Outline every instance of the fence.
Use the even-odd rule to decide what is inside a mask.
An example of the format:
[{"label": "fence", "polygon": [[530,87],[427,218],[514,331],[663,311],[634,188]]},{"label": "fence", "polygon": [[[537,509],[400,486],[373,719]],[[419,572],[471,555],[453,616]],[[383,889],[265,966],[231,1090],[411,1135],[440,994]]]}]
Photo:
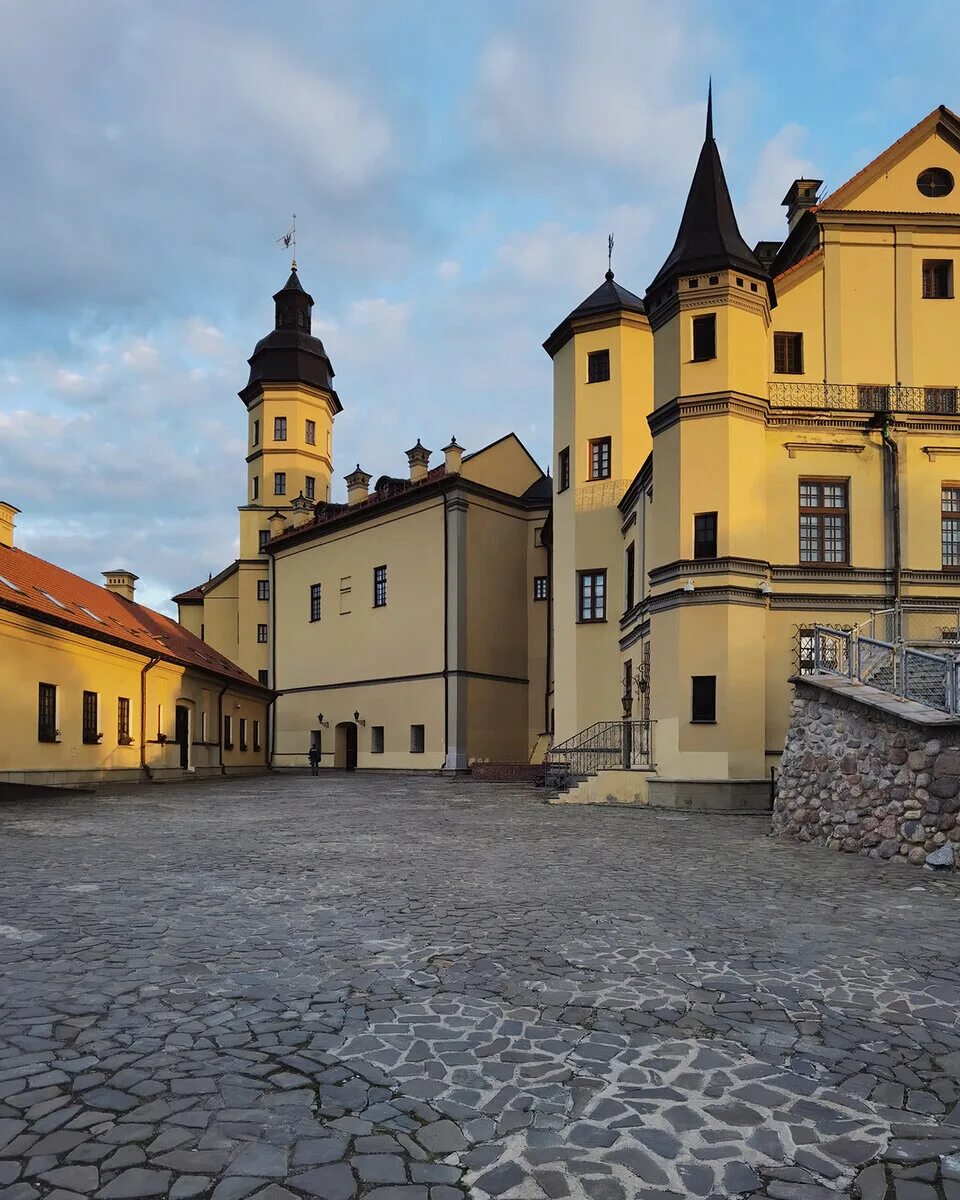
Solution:
[{"label": "fence", "polygon": [[855,630],[840,630],[818,625],[814,627],[813,671],[854,679],[909,700],[913,700],[954,715],[958,713],[958,698],[960,694],[960,662],[953,651],[934,653],[908,645],[904,641],[892,642],[872,637]]},{"label": "fence", "polygon": [[867,633],[869,637],[893,644],[902,642],[913,645],[930,646],[939,645],[956,646],[960,651],[960,609],[928,606],[906,607],[901,606],[872,612],[868,620],[858,626],[859,631]]},{"label": "fence", "polygon": [[549,750],[544,759],[548,782],[560,783],[572,776],[585,776],[607,769],[628,769],[649,766],[651,761],[651,722],[644,720],[616,720],[596,723]]}]

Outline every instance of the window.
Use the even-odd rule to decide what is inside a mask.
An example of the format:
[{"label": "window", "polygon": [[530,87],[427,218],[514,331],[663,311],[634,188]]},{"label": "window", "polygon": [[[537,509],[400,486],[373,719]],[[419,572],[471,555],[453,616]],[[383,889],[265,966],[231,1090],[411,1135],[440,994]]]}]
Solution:
[{"label": "window", "polygon": [[287,440],[287,418],[282,416],[277,416],[274,420],[274,440],[279,441],[283,441]]},{"label": "window", "polygon": [[259,444],[260,438],[260,423],[259,419],[254,419],[253,423],[252,444],[255,446]]},{"label": "window", "polygon": [[608,348],[603,350],[588,353],[588,384],[610,380],[610,356]]},{"label": "window", "polygon": [[597,480],[609,478],[611,473],[611,437],[590,440],[590,465],[589,480]]},{"label": "window", "polygon": [[223,719],[223,748],[226,750],[233,750],[232,731],[232,717],[226,714]]},{"label": "window", "polygon": [[308,419],[305,422],[305,442],[309,445],[316,445],[316,424],[314,420]]},{"label": "window", "polygon": [[953,265],[952,260],[924,260],[922,266],[922,298],[952,298],[953,292]]},{"label": "window", "polygon": [[606,584],[606,570],[578,571],[578,613],[577,618],[579,623],[602,622],[606,620],[605,602]]},{"label": "window", "polygon": [[38,740],[42,742],[56,742],[58,738],[58,730],[56,726],[57,716],[57,690],[56,685],[40,682],[39,686],[38,699]]},{"label": "window", "polygon": [[533,597],[534,601],[543,601],[548,599],[549,590],[548,587],[548,576],[535,576],[534,580]]},{"label": "window", "polygon": [[934,198],[948,195],[953,190],[954,184],[953,177],[949,171],[941,168],[928,168],[921,172],[917,178],[917,189],[925,196]]},{"label": "window", "polygon": [[286,494],[286,472],[274,472],[274,496],[282,496]]},{"label": "window", "polygon": [[380,726],[371,726],[371,754],[384,754],[384,727]]},{"label": "window", "polygon": [[848,486],[846,481],[800,479],[799,484],[799,527],[800,561],[806,563],[827,564],[846,564],[849,559],[848,531],[849,527]]},{"label": "window", "polygon": [[340,615],[348,615],[352,610],[352,577],[341,577],[340,582]]},{"label": "window", "polygon": [[305,495],[307,499],[315,500],[316,485],[316,481],[315,477],[307,476],[305,478]]},{"label": "window", "polygon": [[269,600],[270,595],[269,590],[269,580],[257,580],[257,599],[262,601]]},{"label": "window", "polygon": [[632,699],[633,695],[632,660],[628,659],[623,662],[623,689],[622,694],[625,699]]},{"label": "window", "polygon": [[261,685],[265,686],[269,686],[269,669],[258,669],[258,680]]},{"label": "window", "polygon": [[635,605],[635,560],[636,554],[635,543],[631,542],[626,548],[624,569],[625,577],[625,610],[629,611]]},{"label": "window", "polygon": [[239,718],[239,729],[240,751],[244,753],[247,749],[247,718]]},{"label": "window", "polygon": [[257,626],[257,642],[263,644],[268,642],[268,627],[266,623],[259,623]]},{"label": "window", "polygon": [[947,484],[942,487],[941,516],[942,546],[942,564],[944,568],[960,568],[960,484]]},{"label": "window", "polygon": [[957,387],[924,387],[924,408],[927,413],[946,415],[955,415],[957,411]]},{"label": "window", "polygon": [[557,473],[557,491],[560,492],[567,490],[570,485],[570,455],[569,446],[560,450],[558,454]]},{"label": "window", "polygon": [[890,406],[889,385],[858,385],[857,391],[858,395],[858,409],[868,411],[888,411]]},{"label": "window", "polygon": [[694,518],[694,559],[711,559],[717,557],[717,513],[708,513],[696,514]]},{"label": "window", "polygon": [[157,706],[157,740],[160,740],[161,736],[163,736],[164,722],[164,712],[163,705],[161,704]]},{"label": "window", "polygon": [[130,733],[130,702],[129,698],[118,697],[118,742],[121,744],[129,744],[131,740]]},{"label": "window", "polygon": [[[205,709],[200,712],[200,732],[199,736],[201,744],[207,744],[207,725],[208,715],[206,709]],[[209,694],[204,692],[205,697]]]},{"label": "window", "polygon": [[261,749],[261,722],[258,720],[253,720],[253,748],[254,752],[259,752]]},{"label": "window", "polygon": [[798,332],[775,332],[774,337],[774,373],[803,374],[803,334]]},{"label": "window", "polygon": [[322,610],[322,606],[321,583],[316,583],[310,586],[310,621],[315,622],[321,620]]},{"label": "window", "polygon": [[85,744],[96,744],[100,739],[98,728],[98,694],[91,691],[83,691],[82,700],[82,739]]},{"label": "window", "polygon": [[716,723],[716,676],[695,676],[691,678],[692,688],[691,722],[696,723]]},{"label": "window", "polygon": [[259,499],[259,476],[255,474],[252,478],[252,500],[255,501]]},{"label": "window", "polygon": [[425,739],[425,726],[421,724],[410,726],[410,753],[424,753]]},{"label": "window", "polygon": [[374,584],[374,607],[382,607],[386,605],[387,601],[387,568],[384,564],[374,568],[373,576]]},{"label": "window", "polygon": [[716,357],[716,314],[710,314],[705,316],[693,317],[692,324],[693,352],[692,357],[693,361],[706,361]]},{"label": "window", "polygon": [[260,529],[258,535],[258,543],[260,552],[263,552],[270,539],[270,529]]}]

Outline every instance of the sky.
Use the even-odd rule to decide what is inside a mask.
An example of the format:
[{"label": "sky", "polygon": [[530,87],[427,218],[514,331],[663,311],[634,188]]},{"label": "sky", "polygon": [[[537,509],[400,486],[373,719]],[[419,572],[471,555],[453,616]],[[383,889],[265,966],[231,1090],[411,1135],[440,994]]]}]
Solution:
[{"label": "sky", "polygon": [[245,360],[273,322],[272,296],[289,273],[289,254],[276,244],[297,213],[299,277],[315,299],[313,323],[333,364],[342,408],[334,429],[334,499],[345,499],[343,476],[358,463],[373,475],[406,473],[405,450],[419,438],[436,452],[454,435],[469,451],[514,430],[546,469],[551,454],[551,363],[540,344],[563,317],[602,281],[612,231],[616,280],[641,296],[671,247],[702,137],[707,79],[713,76],[715,131],[742,232],[748,243],[786,235],[782,198],[794,177],[812,176],[835,188],[938,104],[959,108],[960,9],[947,2],[891,3],[809,0],[802,6],[756,0],[375,0],[283,0],[269,5],[247,0],[0,0],[0,498],[20,507],[16,544],[99,583],[101,570],[127,568],[139,575],[138,600],[170,612],[169,596],[214,574],[237,555],[237,506],[245,500]]}]

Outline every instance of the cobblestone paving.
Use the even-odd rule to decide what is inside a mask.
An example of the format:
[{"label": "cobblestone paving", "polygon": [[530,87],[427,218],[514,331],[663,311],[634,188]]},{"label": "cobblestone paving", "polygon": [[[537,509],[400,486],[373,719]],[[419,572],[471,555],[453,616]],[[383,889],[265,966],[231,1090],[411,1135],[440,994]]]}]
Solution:
[{"label": "cobblestone paving", "polygon": [[229,781],[0,805],[0,1200],[150,1197],[279,1200],[454,1200],[475,1197],[617,1200],[747,1196],[809,1200],[861,1195],[867,1200],[960,1200],[960,886],[955,878],[768,839],[764,818],[698,817],[648,811],[544,806],[534,790],[387,775]]}]

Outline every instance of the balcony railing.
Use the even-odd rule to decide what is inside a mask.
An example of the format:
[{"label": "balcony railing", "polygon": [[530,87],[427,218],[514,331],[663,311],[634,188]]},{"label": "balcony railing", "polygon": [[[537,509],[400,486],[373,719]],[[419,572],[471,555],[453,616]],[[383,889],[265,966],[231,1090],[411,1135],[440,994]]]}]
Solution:
[{"label": "balcony railing", "polygon": [[869,385],[805,382],[782,382],[778,380],[769,382],[769,404],[774,408],[824,409],[869,412],[912,412],[939,415],[958,415],[958,387],[925,387],[893,385]]}]

